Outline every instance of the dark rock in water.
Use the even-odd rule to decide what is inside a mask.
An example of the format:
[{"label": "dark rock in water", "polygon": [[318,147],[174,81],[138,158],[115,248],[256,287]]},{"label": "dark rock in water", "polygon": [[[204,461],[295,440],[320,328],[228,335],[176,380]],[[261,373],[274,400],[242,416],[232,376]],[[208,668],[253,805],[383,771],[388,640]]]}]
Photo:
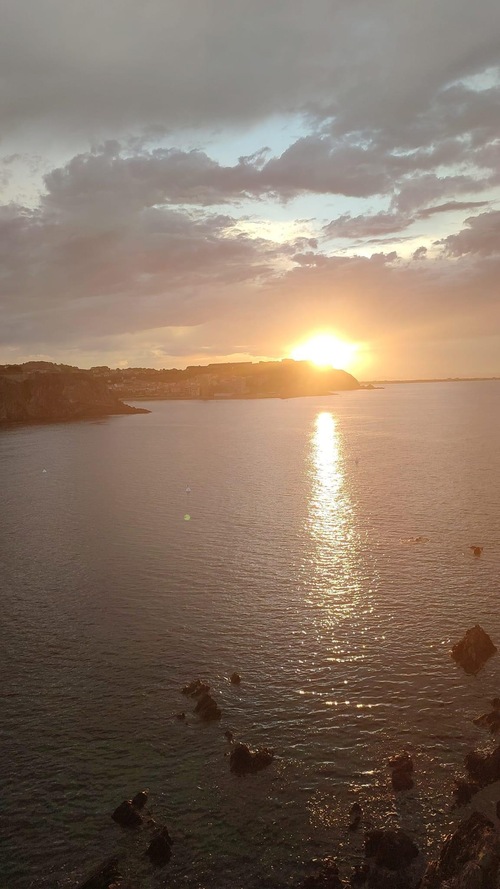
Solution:
[{"label": "dark rock in water", "polygon": [[255,751],[251,751],[246,744],[238,743],[234,747],[230,755],[230,767],[231,771],[239,775],[260,771],[269,765],[272,761],[274,756],[274,752],[267,748],[262,748]]},{"label": "dark rock in water", "polygon": [[500,875],[500,838],[492,822],[481,813],[473,812],[467,820],[460,825],[453,835],[446,837],[438,860],[433,862],[428,866],[421,885],[422,889],[486,889],[496,889]]},{"label": "dark rock in water", "polygon": [[411,755],[406,751],[395,755],[389,760],[389,765],[393,771],[391,777],[393,789],[398,792],[411,789],[414,785],[411,775],[414,769],[413,761]]},{"label": "dark rock in water", "polygon": [[339,869],[334,858],[327,856],[324,859],[313,861],[314,867],[314,871],[306,877],[301,885],[301,889],[343,889],[343,884],[339,875]]},{"label": "dark rock in water", "polygon": [[176,714],[176,718],[181,721],[185,720],[186,718],[186,713],[183,711]]},{"label": "dark rock in water", "polygon": [[480,625],[476,625],[468,630],[462,640],[455,645],[451,651],[451,655],[456,662],[462,666],[467,673],[473,674],[477,673],[486,662],[497,650],[488,634],[484,631]]},{"label": "dark rock in water", "polygon": [[500,746],[489,754],[482,754],[476,751],[472,751],[465,756],[465,766],[471,778],[481,787],[486,786],[500,779]]},{"label": "dark rock in water", "polygon": [[113,857],[104,862],[89,875],[86,880],[77,887],[77,889],[116,889],[120,886],[122,878],[119,868],[119,858]]},{"label": "dark rock in water", "polygon": [[199,698],[194,711],[205,721],[212,721],[220,719],[222,715],[222,712],[215,701],[209,693],[204,693]]},{"label": "dark rock in water", "polygon": [[152,839],[146,852],[155,866],[163,866],[170,860],[172,840],[169,835],[167,828],[163,827]]},{"label": "dark rock in water", "polygon": [[455,779],[455,805],[458,807],[468,804],[474,795],[480,790],[480,786],[474,782],[470,782],[462,778]]},{"label": "dark rock in water", "polygon": [[233,732],[229,730],[226,730],[224,733],[225,738],[229,741],[227,742],[232,742],[232,741],[234,737]]},{"label": "dark rock in water", "polygon": [[394,770],[391,777],[392,787],[397,792],[407,791],[413,788],[414,783],[410,773],[405,770]]},{"label": "dark rock in water", "polygon": [[484,547],[476,545],[471,545],[470,548],[472,551],[474,556],[476,557],[480,557],[482,553]]},{"label": "dark rock in water", "polygon": [[363,814],[362,808],[359,803],[355,802],[351,807],[350,812],[350,816],[351,820],[348,827],[349,831],[355,831],[359,826],[361,822]]},{"label": "dark rock in water", "polygon": [[418,848],[408,835],[401,830],[386,830],[379,829],[368,831],[365,836],[365,855],[367,859],[373,859],[374,864],[389,870],[397,871],[408,867],[419,854]]},{"label": "dark rock in water", "polygon": [[411,773],[414,769],[413,761],[411,755],[407,751],[403,751],[402,753],[396,754],[389,759],[388,764],[391,769],[402,770],[407,771]]},{"label": "dark rock in water", "polygon": [[241,678],[240,676],[237,672],[233,672],[233,673],[230,678],[230,682],[233,684],[240,684],[241,682]]},{"label": "dark rock in water", "polygon": [[208,693],[210,689],[210,685],[208,683],[204,682],[199,679],[194,680],[182,689],[182,693],[188,696],[197,697],[202,694]]},{"label": "dark rock in water", "polygon": [[142,817],[133,804],[131,800],[125,800],[116,808],[111,817],[119,824],[126,827],[139,827],[142,823]]},{"label": "dark rock in water", "polygon": [[148,799],[149,792],[147,789],[136,794],[132,799],[132,805],[137,809],[142,809],[145,805]]}]

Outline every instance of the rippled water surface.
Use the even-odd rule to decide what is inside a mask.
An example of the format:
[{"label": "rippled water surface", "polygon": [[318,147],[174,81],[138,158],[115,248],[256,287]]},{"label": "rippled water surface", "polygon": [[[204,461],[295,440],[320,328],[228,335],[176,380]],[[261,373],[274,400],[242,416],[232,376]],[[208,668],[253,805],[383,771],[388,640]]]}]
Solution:
[{"label": "rippled water surface", "polygon": [[[0,724],[1,830],[0,887],[73,887],[108,854],[123,854],[137,889],[163,886],[250,889],[296,886],[312,856],[337,852],[346,866],[361,859],[362,837],[345,831],[351,803],[361,801],[367,823],[403,825],[429,851],[457,817],[451,810],[453,779],[468,748],[493,743],[471,721],[500,690],[500,656],[495,656],[477,677],[466,676],[449,657],[449,648],[471,624],[481,623],[499,646],[500,382],[394,385],[318,399],[209,402],[151,402],[151,415],[123,416],[100,421],[11,428],[0,432],[1,513]],[[115,805],[144,787],[150,788],[150,814],[167,825],[175,840],[170,864],[154,872],[143,855],[148,832],[129,835],[109,818]],[[230,774],[225,729],[252,745],[273,746],[277,757],[268,770],[242,779]],[[197,676],[208,679],[223,710],[221,723],[199,724],[180,688]],[[388,779],[387,754],[407,747],[417,763],[415,789],[395,798]],[[243,676],[238,688],[227,681],[235,669]],[[473,558],[470,544],[484,545],[482,558]],[[186,710],[185,724],[174,714]]]}]

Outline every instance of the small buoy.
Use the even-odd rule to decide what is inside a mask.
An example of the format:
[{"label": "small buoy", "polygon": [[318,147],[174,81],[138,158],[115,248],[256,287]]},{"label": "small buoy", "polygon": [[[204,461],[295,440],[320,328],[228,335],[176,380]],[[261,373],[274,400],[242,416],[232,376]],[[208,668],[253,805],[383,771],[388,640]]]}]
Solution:
[{"label": "small buoy", "polygon": [[43,468],[42,473],[47,473],[47,471],[48,470],[44,469]]},{"label": "small buoy", "polygon": [[470,546],[470,548],[473,552],[474,556],[479,557],[481,556],[483,550],[483,546],[472,545],[474,546]]},{"label": "small buoy", "polygon": [[189,514],[185,514],[184,516],[184,520],[187,521],[189,521],[191,517]]},{"label": "small buoy", "polygon": [[187,494],[191,493],[191,489],[189,485],[186,488],[186,494]]}]

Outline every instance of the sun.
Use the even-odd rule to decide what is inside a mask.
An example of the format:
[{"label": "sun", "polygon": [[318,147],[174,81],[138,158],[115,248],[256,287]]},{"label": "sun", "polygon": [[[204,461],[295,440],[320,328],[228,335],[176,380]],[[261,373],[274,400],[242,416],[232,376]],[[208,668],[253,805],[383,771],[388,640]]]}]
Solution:
[{"label": "sun", "polygon": [[354,361],[358,348],[357,344],[347,342],[329,334],[319,334],[292,349],[291,356],[294,360],[307,360],[320,367],[333,367],[339,369],[345,369]]}]

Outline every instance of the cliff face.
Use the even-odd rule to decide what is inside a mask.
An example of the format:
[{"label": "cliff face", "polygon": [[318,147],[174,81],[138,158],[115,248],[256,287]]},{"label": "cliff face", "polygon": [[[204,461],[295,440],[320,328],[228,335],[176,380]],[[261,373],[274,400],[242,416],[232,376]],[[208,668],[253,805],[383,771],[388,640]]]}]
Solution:
[{"label": "cliff face", "polygon": [[116,414],[150,413],[144,409],[132,407],[121,402],[108,388],[106,384],[83,372],[81,373],[37,373],[28,375],[26,379],[13,379],[7,376],[0,376],[0,422],[42,421],[91,418]]}]

